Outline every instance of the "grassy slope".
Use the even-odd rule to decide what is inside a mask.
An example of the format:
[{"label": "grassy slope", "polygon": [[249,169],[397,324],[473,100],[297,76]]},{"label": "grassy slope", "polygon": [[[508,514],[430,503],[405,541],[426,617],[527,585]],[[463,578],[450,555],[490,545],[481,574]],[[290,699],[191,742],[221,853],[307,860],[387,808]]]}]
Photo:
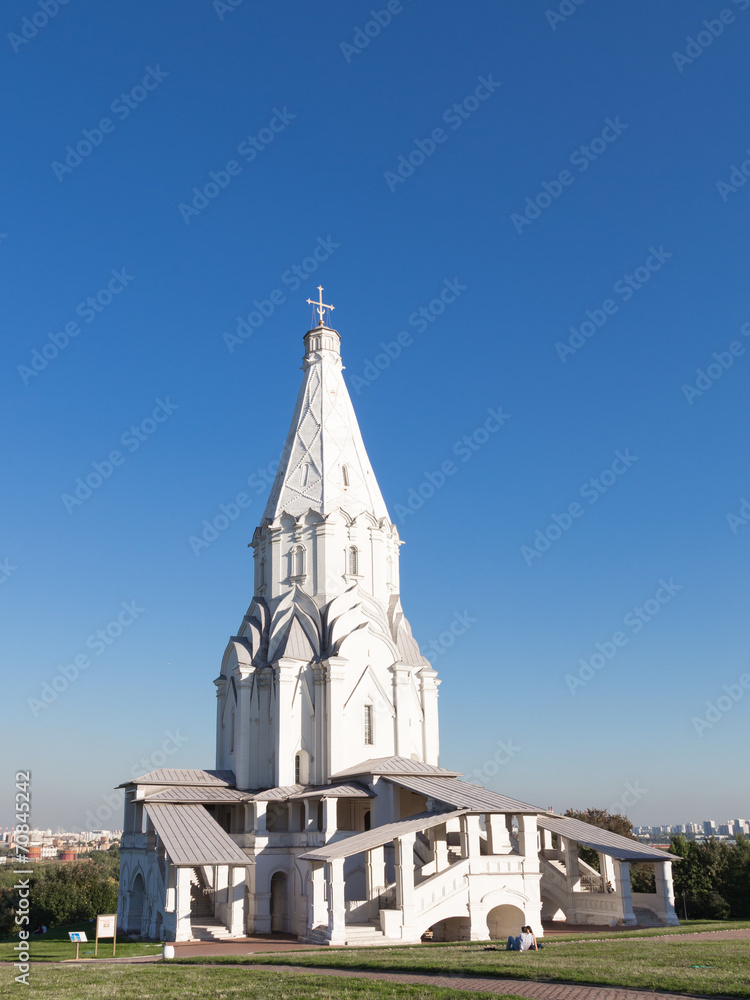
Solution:
[{"label": "grassy slope", "polygon": [[[420,972],[425,973],[451,972],[474,975],[626,986],[708,995],[728,995],[750,999],[750,946],[747,941],[735,940],[694,941],[677,938],[669,941],[656,941],[645,938],[605,940],[596,943],[547,941],[541,953],[521,953],[486,949],[481,945],[423,946],[386,949],[335,950],[240,957],[231,955],[223,959],[182,959],[181,962],[214,962],[289,965]],[[712,968],[690,968],[695,965]]]},{"label": "grassy slope", "polygon": [[[110,965],[101,966],[47,967],[33,969],[29,993],[53,1000],[164,1000],[257,1000],[398,1000],[502,1000],[501,995],[424,987],[415,987],[353,979],[337,979],[312,975],[273,973],[228,968],[224,969],[163,965]],[[0,985],[0,997],[19,997],[23,988],[3,975]],[[505,995],[508,1000],[521,999]]]},{"label": "grassy slope", "polygon": [[[84,931],[90,939],[89,943],[80,945],[79,954],[81,958],[94,958],[95,923],[86,921],[52,929],[45,936],[31,936],[29,940],[31,960],[35,962],[52,961],[65,961],[75,957],[75,945],[69,942],[68,931]],[[116,957],[128,957],[159,954],[163,945],[148,944],[127,941],[118,936]],[[15,961],[18,952],[14,950],[14,944],[18,943],[18,938],[0,942],[0,961]],[[99,941],[98,957],[112,957],[112,938]]]}]

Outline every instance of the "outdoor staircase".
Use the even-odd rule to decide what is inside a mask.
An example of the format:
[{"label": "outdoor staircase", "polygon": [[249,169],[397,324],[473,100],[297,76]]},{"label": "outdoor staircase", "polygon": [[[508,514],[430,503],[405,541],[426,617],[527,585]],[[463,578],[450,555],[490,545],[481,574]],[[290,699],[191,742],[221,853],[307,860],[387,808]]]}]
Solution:
[{"label": "outdoor staircase", "polygon": [[351,946],[360,946],[381,945],[386,943],[385,935],[380,928],[379,919],[373,919],[367,923],[361,924],[351,924],[346,926],[346,945]]},{"label": "outdoor staircase", "polygon": [[208,919],[191,920],[191,935],[193,940],[206,941],[224,941],[231,938],[230,930],[223,924],[213,918],[206,918]]},{"label": "outdoor staircase", "polygon": [[231,937],[228,928],[214,917],[210,896],[210,890],[207,886],[200,870],[192,867],[190,880],[191,910],[191,936],[193,940],[210,941],[222,941]]},{"label": "outdoor staircase", "polygon": [[664,922],[658,918],[656,914],[648,908],[640,907],[634,907],[633,912],[637,921],[638,928],[664,927]]}]

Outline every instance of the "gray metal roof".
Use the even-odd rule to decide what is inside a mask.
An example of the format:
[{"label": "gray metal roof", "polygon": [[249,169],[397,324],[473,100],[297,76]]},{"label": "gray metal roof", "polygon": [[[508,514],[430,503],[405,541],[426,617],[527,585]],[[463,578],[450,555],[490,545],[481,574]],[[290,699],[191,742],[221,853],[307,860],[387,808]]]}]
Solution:
[{"label": "gray metal roof", "polygon": [[395,784],[453,807],[475,812],[525,814],[537,814],[540,807],[525,803],[453,777],[424,776],[397,776],[385,775],[386,779]]},{"label": "gray metal roof", "polygon": [[358,833],[335,842],[316,848],[299,856],[304,860],[328,861],[347,857],[387,844],[395,838],[403,835],[428,829],[465,814],[468,810],[459,810],[441,813],[426,813],[393,823],[376,827],[362,833]]},{"label": "gray metal roof", "polygon": [[145,804],[145,809],[165,847],[170,860],[177,866],[189,866],[213,864],[247,865],[252,863],[249,859],[202,805],[192,804],[173,804],[149,802]]},{"label": "gray metal roof", "polygon": [[233,771],[227,770],[175,769],[158,769],[123,783],[119,787],[125,787],[137,784],[190,785],[203,785],[207,784],[231,786],[235,786],[235,775]]},{"label": "gray metal roof", "polygon": [[375,795],[365,787],[355,782],[349,782],[318,786],[307,786],[303,791],[290,795],[290,799],[301,800],[318,797],[341,798],[371,798]]},{"label": "gray metal roof", "polygon": [[652,861],[679,860],[678,856],[646,845],[579,820],[548,813],[540,813],[538,817],[539,827],[623,861]]},{"label": "gray metal roof", "polygon": [[291,797],[305,790],[307,786],[300,784],[296,784],[288,786],[279,786],[267,789],[256,791],[246,793],[246,801],[286,801]]},{"label": "gray metal roof", "polygon": [[368,760],[332,775],[333,779],[367,774],[380,775],[402,774],[407,775],[417,774],[430,775],[442,775],[446,777],[456,777],[461,773],[400,756],[392,756]]},{"label": "gray metal roof", "polygon": [[247,795],[239,790],[222,786],[190,786],[172,786],[147,794],[144,801],[151,802],[194,803],[213,804],[230,803],[247,801]]}]

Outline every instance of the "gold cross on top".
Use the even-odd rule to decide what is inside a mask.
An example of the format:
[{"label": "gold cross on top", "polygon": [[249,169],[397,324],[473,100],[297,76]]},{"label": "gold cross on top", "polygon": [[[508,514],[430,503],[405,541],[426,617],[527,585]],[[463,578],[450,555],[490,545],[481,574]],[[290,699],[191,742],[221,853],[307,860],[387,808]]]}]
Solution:
[{"label": "gold cross on top", "polygon": [[324,309],[334,310],[334,306],[323,303],[322,298],[323,286],[317,286],[319,291],[319,300],[317,301],[307,298],[307,303],[312,305],[317,309],[319,316],[319,325],[324,326]]}]

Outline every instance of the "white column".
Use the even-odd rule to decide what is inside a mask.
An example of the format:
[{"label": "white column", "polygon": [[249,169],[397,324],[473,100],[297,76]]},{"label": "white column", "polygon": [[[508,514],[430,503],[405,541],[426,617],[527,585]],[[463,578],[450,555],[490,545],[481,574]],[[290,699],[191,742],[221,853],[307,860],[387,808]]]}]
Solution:
[{"label": "white column", "polygon": [[617,881],[622,899],[623,907],[623,917],[625,925],[634,925],[638,922],[633,910],[631,884],[630,883],[630,866],[629,862],[621,861],[615,863],[619,869]]},{"label": "white column", "polygon": [[486,907],[478,902],[476,903],[470,902],[468,906],[470,923],[470,941],[477,941],[488,940],[490,937],[487,921],[487,914]]},{"label": "white column", "polygon": [[346,765],[346,742],[343,738],[344,712],[344,683],[346,676],[346,667],[348,660],[341,657],[332,657],[323,662],[326,668],[327,706],[327,716],[326,737],[328,764],[329,771],[327,776],[343,769]]},{"label": "white column", "polygon": [[324,862],[310,862],[310,897],[308,901],[308,931],[321,926],[327,926],[328,921],[325,892],[326,888],[326,876]]},{"label": "white column", "polygon": [[325,842],[328,842],[333,835],[337,832],[338,826],[337,814],[338,810],[338,800],[335,798],[323,798],[323,830]]},{"label": "white column", "polygon": [[435,870],[436,874],[446,869],[449,865],[448,856],[447,833],[447,828],[445,824],[440,825],[432,828],[433,849],[435,857]]},{"label": "white column", "polygon": [[599,864],[603,882],[603,889],[606,894],[608,892],[607,887],[608,883],[611,883],[613,889],[617,892],[617,879],[612,857],[602,852],[598,852]]},{"label": "white column", "polygon": [[654,862],[654,870],[656,886],[656,890],[659,900],[660,912],[668,925],[679,925],[679,920],[675,911],[674,898],[674,893],[671,861]]},{"label": "white column", "polygon": [[519,851],[525,859],[524,866],[525,871],[538,871],[538,855],[537,822],[536,815],[518,815],[519,831]]},{"label": "white column", "polygon": [[229,867],[228,890],[229,897],[228,902],[227,925],[231,935],[237,937],[245,935],[244,905],[245,895],[245,869],[241,867]]},{"label": "white column", "polygon": [[276,783],[281,786],[294,784],[294,749],[297,744],[293,717],[292,702],[297,675],[302,664],[299,660],[287,657],[281,657],[273,664],[276,693],[276,721],[277,740]]},{"label": "white column", "polygon": [[314,832],[317,825],[317,800],[314,805],[311,799],[307,798],[302,801],[304,811],[303,828],[306,833]]},{"label": "white column", "polygon": [[190,918],[191,895],[190,868],[181,867],[176,870],[176,926],[175,941],[181,941],[190,940],[192,936]]},{"label": "white column", "polygon": [[463,856],[474,859],[478,859],[480,855],[480,819],[478,815],[466,815],[461,817],[461,839]]},{"label": "white column", "polygon": [[235,756],[233,769],[235,772],[238,790],[252,788],[250,771],[251,763],[251,751],[250,742],[251,728],[250,724],[251,708],[251,689],[253,676],[255,672],[254,668],[244,668],[236,684],[238,697],[235,718]]},{"label": "white column", "polygon": [[423,727],[423,758],[426,763],[437,765],[439,760],[438,688],[440,682],[437,678],[437,672],[429,667],[423,667],[419,672],[421,701],[424,718]]},{"label": "white column", "polygon": [[580,872],[578,860],[578,847],[577,842],[567,838],[561,838],[561,845],[565,853],[565,864],[568,887],[568,891],[572,893],[580,890]]},{"label": "white column", "polygon": [[370,910],[370,917],[376,917],[379,910],[379,893],[386,886],[385,871],[385,857],[384,846],[381,845],[365,852],[366,898],[371,903]]},{"label": "white column", "polygon": [[504,814],[487,814],[485,818],[489,853],[495,855],[511,853],[512,848],[511,845],[509,832]]},{"label": "white column", "polygon": [[221,676],[214,681],[217,689],[216,693],[217,701],[216,728],[216,745],[215,749],[217,769],[223,769],[227,766],[223,756],[222,737],[222,717],[225,701],[227,681],[225,676]]},{"label": "white column", "polygon": [[396,897],[397,905],[401,911],[403,920],[402,931],[402,937],[406,938],[414,935],[414,860],[413,855],[416,837],[416,833],[410,833],[394,839],[395,851]]},{"label": "white column", "polygon": [[328,765],[327,742],[327,695],[326,672],[325,667],[321,664],[314,664],[312,668],[314,700],[313,735],[313,751],[309,779],[312,784],[324,784],[331,772]]},{"label": "white column", "polygon": [[269,748],[275,747],[275,737],[271,730],[270,718],[272,710],[271,701],[272,671],[268,669],[257,670],[256,678],[258,691],[258,728],[259,732],[256,745],[261,752],[257,754],[251,769],[251,778],[256,787],[273,787],[275,783],[273,774]]},{"label": "white column", "polygon": [[401,662],[397,662],[391,668],[393,676],[394,705],[396,713],[394,731],[395,747],[394,754],[409,758],[412,751],[412,734],[410,728],[411,711],[410,713],[411,685],[410,681],[411,673],[410,667]]},{"label": "white column", "polygon": [[346,939],[345,916],[345,901],[344,868],[345,858],[325,862],[328,910],[328,932],[327,937],[330,944],[344,944]]}]

